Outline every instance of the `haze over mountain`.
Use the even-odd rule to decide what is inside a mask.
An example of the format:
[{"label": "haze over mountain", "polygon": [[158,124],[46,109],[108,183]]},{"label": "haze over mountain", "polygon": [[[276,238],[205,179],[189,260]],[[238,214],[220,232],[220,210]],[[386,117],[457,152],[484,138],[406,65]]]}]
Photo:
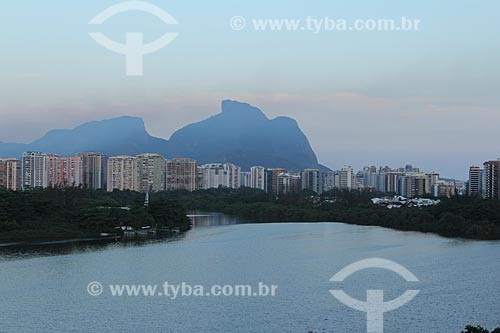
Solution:
[{"label": "haze over mountain", "polygon": [[267,167],[282,167],[293,170],[300,170],[306,168],[325,168],[318,164],[317,158],[308,141],[295,120],[288,117],[278,117],[270,120],[261,110],[248,104],[224,99],[222,103],[222,112],[199,122],[190,124],[178,130],[167,140],[151,136],[146,130],[142,118],[126,116],[99,121],[88,122],[71,129],[60,129],[50,131],[41,138],[29,144],[9,143],[0,143],[0,157],[20,157],[24,151],[36,151],[51,152],[61,155],[71,155],[83,151],[99,151],[108,156],[119,155],[134,155],[145,152],[158,153],[168,158],[185,157],[196,159],[199,164],[214,162],[230,162],[247,169],[255,164]]}]

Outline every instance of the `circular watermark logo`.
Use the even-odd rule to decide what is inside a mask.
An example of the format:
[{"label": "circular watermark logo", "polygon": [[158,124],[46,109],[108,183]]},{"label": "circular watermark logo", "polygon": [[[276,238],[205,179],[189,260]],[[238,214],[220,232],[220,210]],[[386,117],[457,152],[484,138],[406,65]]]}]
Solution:
[{"label": "circular watermark logo", "polygon": [[[99,44],[109,50],[126,56],[126,76],[143,76],[143,59],[144,55],[156,52],[170,43],[178,36],[178,33],[166,32],[161,37],[154,41],[146,44],[143,41],[143,33],[139,32],[126,32],[125,44],[121,44],[115,41],[110,39],[100,32],[92,32],[88,34]],[[136,11],[148,13],[157,17],[162,20],[165,24],[170,25],[178,24],[177,20],[171,15],[160,7],[144,1],[125,1],[108,7],[97,15],[88,23],[92,25],[100,25],[110,18],[123,12]]]},{"label": "circular watermark logo", "polygon": [[[333,289],[329,291],[334,297],[345,305],[356,310],[366,312],[367,316],[367,333],[383,333],[383,321],[384,313],[395,310],[409,302],[419,293],[419,290],[413,289],[408,290],[398,297],[389,301],[384,300],[384,290],[367,290],[367,296],[366,301],[355,299],[348,295],[342,289]],[[370,258],[358,261],[345,267],[331,278],[329,282],[342,282],[352,274],[364,269],[379,268],[388,270],[398,274],[408,282],[419,282],[419,279],[405,267],[395,262],[386,259],[378,258]]]},{"label": "circular watermark logo", "polygon": [[87,291],[89,295],[94,296],[99,296],[103,291],[103,287],[101,283],[97,282],[93,281],[95,282],[90,282],[87,287]]},{"label": "circular watermark logo", "polygon": [[246,20],[244,17],[240,16],[233,16],[230,20],[230,25],[231,29],[238,31],[242,30],[245,28],[246,24]]}]

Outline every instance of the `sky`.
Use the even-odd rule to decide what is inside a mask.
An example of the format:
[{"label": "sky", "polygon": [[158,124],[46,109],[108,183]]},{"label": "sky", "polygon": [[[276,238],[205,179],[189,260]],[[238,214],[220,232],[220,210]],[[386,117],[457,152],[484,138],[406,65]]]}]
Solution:
[{"label": "sky", "polygon": [[[155,136],[167,138],[178,128],[219,112],[222,99],[234,99],[257,106],[271,118],[282,115],[296,119],[309,140],[321,163],[335,169],[349,164],[357,169],[367,165],[399,167],[409,163],[428,171],[440,172],[442,176],[466,179],[469,165],[481,165],[484,161],[500,157],[500,38],[499,1],[262,1],[169,1],[149,0],[175,18],[179,24],[168,24],[148,13],[134,11],[120,13],[98,26],[87,24],[95,15],[120,1],[96,0],[75,1],[55,0],[18,0],[3,3],[0,13],[0,142],[31,142],[53,128],[71,128],[83,122],[125,115],[143,116],[148,131]],[[400,19],[404,17],[420,20],[419,31],[320,31],[316,33],[307,29],[288,31],[255,31],[252,19],[300,19],[302,23],[308,16],[318,20],[326,18],[351,22],[357,19]],[[179,35],[168,45],[154,53],[144,55],[143,76],[125,76],[125,56],[106,50],[88,35],[97,31],[120,43],[124,43],[126,32],[143,32],[145,42],[153,41],[167,32],[175,32]],[[232,30],[230,23],[234,16],[244,16],[247,24],[243,30]]]}]

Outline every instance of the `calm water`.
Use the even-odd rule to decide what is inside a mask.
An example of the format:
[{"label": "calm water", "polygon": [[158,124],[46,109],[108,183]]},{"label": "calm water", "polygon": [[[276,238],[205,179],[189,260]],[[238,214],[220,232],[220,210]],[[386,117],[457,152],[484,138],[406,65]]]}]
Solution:
[{"label": "calm water", "polygon": [[[401,232],[375,227],[363,227],[332,223],[235,224],[235,220],[224,216],[212,217],[197,216],[195,228],[181,237],[162,241],[126,244],[88,245],[77,244],[30,248],[0,249],[0,332],[7,332],[248,332],[366,332],[365,314],[351,309],[338,302],[327,290],[340,286],[354,298],[366,299],[366,289],[384,289],[386,299],[396,298],[407,289],[421,289],[420,295],[400,309],[385,314],[385,332],[459,332],[468,322],[488,327],[500,326],[500,242],[484,242],[447,239],[431,235]],[[112,297],[108,284],[162,284],[166,282],[208,286],[245,284],[256,285],[260,282],[279,285],[276,297],[179,297],[173,300],[163,296]],[[408,283],[394,273],[379,269],[363,270],[352,275],[340,285],[329,282],[330,277],[350,263],[370,257],[386,258],[404,265],[420,279],[419,284]],[[105,289],[100,296],[89,296],[86,285],[93,281],[100,281]]]}]

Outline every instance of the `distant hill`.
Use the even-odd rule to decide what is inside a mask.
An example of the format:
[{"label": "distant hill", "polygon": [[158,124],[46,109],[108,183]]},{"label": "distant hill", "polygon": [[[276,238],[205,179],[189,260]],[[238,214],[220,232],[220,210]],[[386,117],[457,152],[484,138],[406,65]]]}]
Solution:
[{"label": "distant hill", "polygon": [[0,156],[20,157],[24,151],[35,151],[50,152],[62,155],[73,155],[78,152],[87,151],[96,151],[103,152],[106,156],[119,155],[135,155],[145,151],[158,152],[165,148],[168,141],[163,139],[153,137],[148,134],[145,128],[143,120],[138,117],[123,116],[116,118],[99,121],[88,122],[71,129],[63,129],[51,130],[41,138],[29,144],[4,143],[0,143]]},{"label": "distant hill", "polygon": [[255,164],[267,167],[282,167],[293,170],[300,170],[306,168],[325,168],[317,163],[317,158],[308,141],[295,120],[284,116],[270,119],[260,110],[248,104],[225,99],[222,103],[222,112],[202,121],[190,124],[176,131],[169,140],[153,137],[146,130],[142,118],[126,116],[110,119],[85,123],[72,129],[52,130],[41,138],[29,144],[9,143],[0,143],[0,157],[20,157],[24,151],[38,151],[51,152],[61,155],[71,155],[83,151],[99,151],[108,156],[119,155],[134,155],[145,152],[158,153],[168,158],[179,157],[189,157],[197,160],[199,164],[214,162],[230,162],[247,169]]}]

